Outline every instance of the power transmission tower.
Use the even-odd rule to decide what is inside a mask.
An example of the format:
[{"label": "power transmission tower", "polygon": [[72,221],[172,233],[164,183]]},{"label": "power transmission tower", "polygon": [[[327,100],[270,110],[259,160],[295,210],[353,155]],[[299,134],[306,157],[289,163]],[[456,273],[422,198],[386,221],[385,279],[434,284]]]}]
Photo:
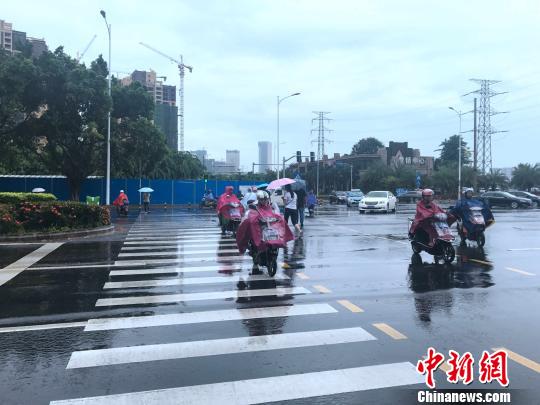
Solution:
[{"label": "power transmission tower", "polygon": [[317,127],[311,130],[312,133],[317,131],[317,139],[312,141],[312,143],[317,142],[318,146],[317,151],[317,196],[319,195],[319,166],[321,158],[325,155],[325,143],[330,142],[325,136],[325,132],[331,132],[333,131],[325,127],[325,123],[331,120],[325,116],[331,112],[315,111],[313,113],[317,115],[317,118],[312,118],[312,125],[314,121],[318,121]]},{"label": "power transmission tower", "polygon": [[498,80],[474,79],[469,80],[480,84],[480,89],[464,95],[475,94],[479,94],[480,98],[478,113],[477,138],[477,158],[480,174],[491,173],[493,168],[492,163],[492,135],[496,133],[509,132],[507,131],[498,131],[493,128],[491,124],[491,116],[507,112],[498,112],[491,108],[490,100],[494,96],[507,93],[508,92],[496,92],[491,89],[492,85],[500,83]]}]

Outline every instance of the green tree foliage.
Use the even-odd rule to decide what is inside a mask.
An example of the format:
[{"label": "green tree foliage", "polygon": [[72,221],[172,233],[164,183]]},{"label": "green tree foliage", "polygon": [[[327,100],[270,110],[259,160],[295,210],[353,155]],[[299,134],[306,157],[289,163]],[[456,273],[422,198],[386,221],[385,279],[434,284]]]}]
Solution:
[{"label": "green tree foliage", "polygon": [[512,176],[512,185],[518,188],[528,190],[535,186],[540,185],[540,164],[534,165],[521,163],[513,169]]},{"label": "green tree foliage", "polygon": [[[457,166],[459,159],[459,135],[454,135],[449,138],[444,140],[440,145],[441,149],[439,149],[440,153],[440,157],[438,160],[437,164],[443,166],[452,164]],[[461,147],[462,155],[461,157],[462,165],[466,165],[471,163],[471,153],[467,146],[467,144],[462,138]]]},{"label": "green tree foliage", "polygon": [[156,178],[181,179],[194,179],[202,177],[204,175],[205,169],[199,159],[188,152],[176,152],[169,150],[165,157],[153,171],[152,176]]},{"label": "green tree foliage", "polygon": [[351,153],[352,155],[365,154],[375,154],[379,148],[381,148],[384,146],[381,141],[373,137],[369,137],[367,138],[363,138],[358,141],[353,147]]},{"label": "green tree foliage", "polygon": [[103,67],[105,63],[101,57],[92,63],[91,67],[87,68],[69,56],[60,47],[53,52],[46,52],[36,61],[39,72],[40,79],[43,84],[43,97],[46,107],[40,116],[33,120],[31,135],[35,144],[42,140],[41,156],[45,164],[51,171],[64,174],[67,178],[72,199],[78,200],[80,187],[86,177],[96,172],[102,164],[105,147],[104,131],[107,113],[110,105],[110,100],[107,94],[106,69]]},{"label": "green tree foliage", "polygon": [[154,104],[150,95],[139,82],[134,82],[127,86],[122,86],[118,80],[114,79],[112,85],[112,94],[113,104],[112,117],[116,119],[122,119],[131,118],[129,119],[145,118],[149,120],[153,119]]}]

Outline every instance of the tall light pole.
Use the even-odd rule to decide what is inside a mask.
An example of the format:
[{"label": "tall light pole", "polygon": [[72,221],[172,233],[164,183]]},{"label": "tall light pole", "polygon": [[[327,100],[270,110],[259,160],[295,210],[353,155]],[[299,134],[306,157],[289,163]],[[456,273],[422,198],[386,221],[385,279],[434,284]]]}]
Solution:
[{"label": "tall light pole", "polygon": [[106,205],[110,205],[110,180],[111,172],[110,174],[111,154],[110,148],[111,134],[111,111],[112,107],[111,88],[111,28],[111,24],[107,23],[106,14],[104,10],[101,10],[100,13],[103,18],[107,28],[108,34],[109,42],[108,69],[108,94],[111,101],[111,105],[108,112],[107,133],[107,156],[106,179]]},{"label": "tall light pole", "polygon": [[462,149],[461,135],[462,127],[462,118],[463,112],[459,111],[452,107],[448,107],[449,109],[453,111],[458,115],[459,119],[459,129],[458,136],[459,140],[458,145],[458,192],[457,199],[459,200],[461,196],[461,166],[462,166],[461,162],[462,158],[461,159]]},{"label": "tall light pole", "polygon": [[277,172],[277,179],[281,178],[280,177],[280,169],[279,171],[280,159],[279,157],[280,153],[280,147],[279,149],[280,141],[280,114],[279,114],[281,102],[288,98],[299,95],[301,94],[298,92],[285,97],[281,98],[277,95],[277,153],[276,160],[278,169]]}]

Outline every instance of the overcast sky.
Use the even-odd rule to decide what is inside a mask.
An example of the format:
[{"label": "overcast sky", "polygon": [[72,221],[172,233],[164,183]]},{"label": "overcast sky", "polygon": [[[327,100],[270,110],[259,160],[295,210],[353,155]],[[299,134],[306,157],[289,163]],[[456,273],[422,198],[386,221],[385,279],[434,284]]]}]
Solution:
[{"label": "overcast sky", "polygon": [[[491,118],[495,129],[510,131],[493,136],[493,167],[509,167],[521,162],[539,162],[540,130],[540,1],[421,1],[295,0],[137,1],[30,1],[22,3],[3,1],[0,17],[31,36],[44,37],[52,50],[62,44],[71,55],[83,50],[94,34],[98,36],[83,59],[87,64],[101,53],[107,58],[107,32],[98,10],[105,9],[112,27],[113,45],[112,70],[122,72],[151,68],[168,77],[167,84],[178,85],[178,72],[175,64],[137,44],[143,41],[175,57],[183,53],[185,63],[194,66],[193,74],[186,73],[185,98],[185,142],[187,150],[206,148],[211,158],[225,159],[225,149],[240,149],[241,164],[247,170],[258,158],[257,141],[266,140],[276,144],[276,97],[300,91],[302,95],[283,101],[281,108],[281,154],[289,157],[299,149],[306,153],[317,148],[311,141],[313,110],[329,111],[332,143],[327,145],[327,153],[347,153],[359,138],[373,136],[387,144],[389,140],[406,141],[425,155],[435,155],[439,142],[458,131],[458,117],[447,106],[467,111],[472,108],[472,96],[460,96],[479,88],[470,78],[502,80],[494,89],[509,92],[491,99],[496,110],[511,112]],[[472,114],[463,116],[463,131],[472,129]],[[463,138],[472,146],[472,134],[466,133]]]}]

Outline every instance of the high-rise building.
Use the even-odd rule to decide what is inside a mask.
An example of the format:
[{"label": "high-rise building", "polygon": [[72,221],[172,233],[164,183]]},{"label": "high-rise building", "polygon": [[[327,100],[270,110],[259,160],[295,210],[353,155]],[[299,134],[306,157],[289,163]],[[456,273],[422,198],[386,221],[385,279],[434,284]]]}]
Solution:
[{"label": "high-rise building", "polygon": [[0,20],[0,48],[4,49],[11,53],[13,50],[13,37],[12,24],[8,23],[3,20]]},{"label": "high-rise building", "polygon": [[239,171],[240,165],[240,151],[238,150],[226,150],[226,163],[233,165],[235,171]]},{"label": "high-rise building", "polygon": [[267,141],[258,142],[259,152],[259,160],[258,173],[264,173],[268,170],[272,170],[272,143]]},{"label": "high-rise building", "polygon": [[147,71],[143,71],[135,70],[131,75],[122,79],[121,82],[123,85],[127,86],[136,81],[140,83],[147,91],[153,99],[155,104],[154,113],[154,121],[156,126],[165,134],[168,146],[174,151],[178,151],[178,109],[176,105],[176,86],[164,85],[157,75],[155,71],[151,70]]},{"label": "high-rise building", "polygon": [[0,20],[0,47],[11,53],[16,53],[23,52],[26,56],[30,56],[37,58],[44,52],[48,50],[48,48],[44,39],[40,39],[29,37],[27,37],[26,32],[18,31],[12,29],[12,24],[8,23],[3,20]]}]

